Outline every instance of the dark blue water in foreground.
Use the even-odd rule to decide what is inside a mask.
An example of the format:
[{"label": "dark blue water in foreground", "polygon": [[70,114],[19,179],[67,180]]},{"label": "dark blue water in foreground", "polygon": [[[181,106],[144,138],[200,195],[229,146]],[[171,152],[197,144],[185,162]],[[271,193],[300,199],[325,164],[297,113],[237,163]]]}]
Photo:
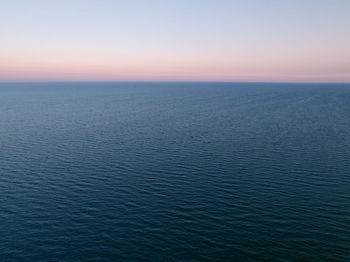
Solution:
[{"label": "dark blue water in foreground", "polygon": [[0,261],[350,261],[350,85],[314,84],[256,84],[178,83],[96,83],[4,84],[0,85]]}]

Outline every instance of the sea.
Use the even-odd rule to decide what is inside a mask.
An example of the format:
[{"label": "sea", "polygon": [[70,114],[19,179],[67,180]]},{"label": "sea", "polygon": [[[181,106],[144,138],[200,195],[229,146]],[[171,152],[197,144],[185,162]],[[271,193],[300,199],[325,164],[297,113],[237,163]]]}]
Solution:
[{"label": "sea", "polygon": [[0,261],[224,261],[350,261],[350,84],[224,83],[198,82],[68,82],[32,83],[0,83]]}]

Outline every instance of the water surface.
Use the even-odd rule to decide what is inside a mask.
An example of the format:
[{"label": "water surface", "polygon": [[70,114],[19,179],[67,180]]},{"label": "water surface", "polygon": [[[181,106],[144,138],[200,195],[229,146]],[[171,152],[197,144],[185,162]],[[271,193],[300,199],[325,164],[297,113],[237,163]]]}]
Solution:
[{"label": "water surface", "polygon": [[320,84],[196,83],[31,83],[11,84],[1,83],[0,91],[0,261],[350,261],[350,85]]}]

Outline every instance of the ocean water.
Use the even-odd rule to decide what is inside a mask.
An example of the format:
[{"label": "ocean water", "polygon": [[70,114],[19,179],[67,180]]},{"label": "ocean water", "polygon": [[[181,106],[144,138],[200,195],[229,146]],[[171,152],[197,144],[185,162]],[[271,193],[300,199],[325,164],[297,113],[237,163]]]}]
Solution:
[{"label": "ocean water", "polygon": [[0,91],[0,261],[350,261],[350,85],[342,84],[197,83],[1,83]]}]

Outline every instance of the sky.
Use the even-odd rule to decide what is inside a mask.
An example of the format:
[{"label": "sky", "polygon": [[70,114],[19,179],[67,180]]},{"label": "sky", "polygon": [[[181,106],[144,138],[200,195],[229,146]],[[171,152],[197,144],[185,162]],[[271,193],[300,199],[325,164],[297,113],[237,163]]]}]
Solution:
[{"label": "sky", "polygon": [[350,82],[350,0],[169,0],[0,0],[0,81],[254,81],[291,82]]}]

